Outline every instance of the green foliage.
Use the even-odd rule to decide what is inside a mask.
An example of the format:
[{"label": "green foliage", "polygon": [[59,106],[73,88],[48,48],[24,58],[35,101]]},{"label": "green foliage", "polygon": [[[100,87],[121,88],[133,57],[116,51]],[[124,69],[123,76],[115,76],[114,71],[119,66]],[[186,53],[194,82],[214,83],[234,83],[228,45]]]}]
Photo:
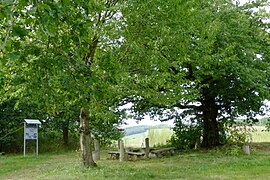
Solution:
[{"label": "green foliage", "polygon": [[201,142],[202,130],[201,124],[199,123],[184,123],[180,121],[178,121],[173,129],[174,131],[174,133],[170,141],[169,141],[172,145],[172,146],[176,147],[180,149],[191,149],[195,148],[195,145],[200,146]]},{"label": "green foliage", "polygon": [[243,154],[242,146],[234,144],[235,145],[226,146],[228,147],[224,148],[224,152],[226,155],[233,156],[238,156]]},{"label": "green foliage", "polygon": [[161,119],[185,119],[176,113],[176,109],[184,109],[183,116],[196,116],[197,120],[203,122],[203,145],[209,147],[218,145],[223,142],[218,135],[224,131],[218,127],[225,117],[229,119],[244,115],[251,117],[261,113],[261,107],[265,99],[269,99],[269,43],[268,24],[261,20],[267,15],[261,11],[253,12],[251,6],[264,6],[259,3],[246,6],[239,6],[225,0],[215,1],[165,1],[148,2],[135,0],[128,2],[129,8],[122,12],[126,19],[127,29],[125,33],[125,42],[122,47],[126,55],[127,69],[133,74],[126,78],[129,82],[130,94],[127,100],[134,103],[132,110],[137,113],[137,118],[141,118],[145,114],[149,114],[153,117],[157,116]]},{"label": "green foliage", "polygon": [[118,139],[119,135],[114,126],[120,123],[118,116],[114,110],[118,100],[121,99],[121,87],[118,86],[119,80],[122,70],[119,66],[118,59],[115,58],[116,54],[115,49],[121,44],[118,40],[121,36],[122,19],[116,15],[120,10],[122,5],[120,0],[104,1],[102,0],[90,2],[86,1],[55,1],[51,2],[47,1],[22,1],[17,2],[1,1],[0,6],[1,27],[0,34],[0,64],[1,70],[0,79],[4,73],[4,81],[1,81],[1,99],[5,100],[11,97],[15,97],[19,103],[31,102],[35,103],[40,110],[45,112],[46,117],[51,121],[46,121],[42,129],[45,140],[49,137],[56,139],[60,139],[64,130],[63,126],[68,129],[70,136],[74,136],[74,133],[78,133],[78,123],[79,111],[82,106],[88,106],[91,111],[90,116],[93,133],[98,137],[102,136],[103,140],[114,139]]},{"label": "green foliage", "polygon": [[229,133],[228,142],[230,144],[241,144],[239,145],[249,144],[253,141],[252,137],[252,133],[255,132],[255,128],[251,125],[246,123],[247,122],[236,122],[229,128],[228,129],[228,135]]},{"label": "green foliage", "polygon": [[16,153],[17,152],[21,152],[23,149],[23,120],[28,117],[40,119],[38,118],[42,117],[42,112],[38,109],[37,109],[35,104],[27,103],[29,104],[16,104],[17,100],[15,99],[10,99],[3,102],[0,105],[0,151]]},{"label": "green foliage", "polygon": [[265,118],[264,120],[265,126],[267,131],[270,131],[270,118]]},{"label": "green foliage", "polygon": [[[216,154],[220,154],[228,156],[239,157],[243,155],[244,155],[243,146],[239,144],[226,144],[226,145],[218,147],[215,149],[211,151],[213,151],[212,153]],[[254,154],[255,153],[253,149],[252,150],[252,154]]]}]

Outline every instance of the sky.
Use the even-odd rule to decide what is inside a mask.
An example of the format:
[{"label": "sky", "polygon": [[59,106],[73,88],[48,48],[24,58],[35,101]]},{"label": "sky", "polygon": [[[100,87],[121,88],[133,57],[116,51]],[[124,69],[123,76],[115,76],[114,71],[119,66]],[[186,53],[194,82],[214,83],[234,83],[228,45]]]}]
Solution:
[{"label": "sky", "polygon": [[[174,125],[174,121],[173,120],[162,122],[161,122],[157,120],[151,120],[149,116],[145,116],[145,118],[140,121],[137,121],[133,119],[126,120],[125,122],[126,124],[121,126],[122,128],[134,126],[143,125],[148,125],[153,126],[163,124],[172,126]],[[241,5],[250,1],[251,0],[240,0],[240,5]],[[267,8],[270,12],[270,7],[268,7]],[[257,116],[257,118],[261,118],[261,116]],[[269,107],[270,105],[269,101],[267,104],[269,104]],[[269,116],[270,116],[270,114],[266,115]]]}]

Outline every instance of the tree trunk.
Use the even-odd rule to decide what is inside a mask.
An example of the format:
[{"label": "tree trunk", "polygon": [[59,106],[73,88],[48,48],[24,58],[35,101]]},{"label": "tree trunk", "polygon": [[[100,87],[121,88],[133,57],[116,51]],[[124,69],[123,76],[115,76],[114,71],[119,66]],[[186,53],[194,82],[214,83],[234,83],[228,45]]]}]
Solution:
[{"label": "tree trunk", "polygon": [[203,117],[203,138],[202,147],[210,148],[213,147],[220,145],[219,132],[217,120],[218,110],[218,108],[215,102],[215,97],[210,94],[206,89],[206,91],[204,90],[202,103]]},{"label": "tree trunk", "polygon": [[89,124],[89,112],[88,108],[84,107],[81,109],[80,116],[80,142],[81,152],[82,162],[85,166],[90,167],[95,167],[96,165],[96,164],[93,159],[92,154],[91,142],[91,138]]},{"label": "tree trunk", "polygon": [[63,142],[64,146],[67,147],[69,142],[69,121],[67,121],[62,124],[62,128]]}]

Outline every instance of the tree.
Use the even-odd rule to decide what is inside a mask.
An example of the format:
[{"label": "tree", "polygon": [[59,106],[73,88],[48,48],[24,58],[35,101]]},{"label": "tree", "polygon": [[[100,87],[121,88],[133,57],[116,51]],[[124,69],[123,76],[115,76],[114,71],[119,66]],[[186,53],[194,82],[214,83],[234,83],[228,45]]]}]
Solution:
[{"label": "tree", "polygon": [[[141,118],[143,114],[150,113],[153,117],[160,115],[166,119],[174,119],[178,122],[184,123],[183,117],[189,117],[195,123],[201,123],[203,140],[202,145],[206,147],[214,147],[221,144],[220,134],[225,123],[238,116],[245,115],[251,120],[257,113],[261,113],[260,109],[264,100],[269,98],[269,36],[267,25],[262,20],[263,16],[258,12],[252,11],[253,7],[262,5],[258,2],[244,6],[239,6],[229,1],[203,1],[166,1],[144,2],[143,1],[130,1],[129,8],[123,13],[126,19],[127,29],[125,36],[125,43],[122,47],[125,51],[127,62],[127,69],[133,74],[127,80],[135,84],[124,102],[133,102],[133,110]],[[178,108],[184,111],[179,115]]]},{"label": "tree", "polygon": [[116,77],[121,74],[117,66],[117,59],[113,58],[112,50],[118,47],[121,28],[121,18],[118,14],[121,7],[121,0],[75,1],[67,1],[18,1],[13,2],[7,1],[2,2],[1,6],[5,11],[0,15],[4,17],[3,29],[1,36],[4,40],[1,53],[1,61],[5,64],[6,72],[10,75],[9,88],[5,94],[27,97],[39,103],[39,105],[47,108],[47,112],[51,114],[57,114],[67,110],[66,106],[70,107],[77,106],[81,106],[80,117],[80,122],[82,161],[85,166],[91,167],[96,165],[92,158],[92,153],[90,147],[91,139],[90,134],[92,125],[89,128],[89,123],[91,124],[95,121],[95,117],[102,117],[107,125],[112,127],[114,123],[119,123],[119,120],[115,118],[108,120],[106,116],[112,117],[115,113],[108,108],[114,106],[116,100],[119,96]]}]

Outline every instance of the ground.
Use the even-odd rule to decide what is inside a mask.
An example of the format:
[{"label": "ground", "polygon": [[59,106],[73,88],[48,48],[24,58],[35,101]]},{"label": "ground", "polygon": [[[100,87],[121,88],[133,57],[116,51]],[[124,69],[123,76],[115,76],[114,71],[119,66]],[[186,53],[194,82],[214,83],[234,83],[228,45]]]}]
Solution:
[{"label": "ground", "polygon": [[269,179],[270,156],[270,151],[269,150],[270,144],[262,143],[258,144],[252,145],[252,154],[249,156],[241,154],[231,154],[227,153],[228,149],[219,149],[207,151],[183,152],[179,152],[174,156],[162,158],[154,158],[137,161],[120,162],[117,160],[110,160],[106,150],[102,150],[102,159],[97,161],[98,167],[96,168],[90,169],[83,167],[79,161],[79,152],[69,152],[54,154],[40,154],[37,160],[34,155],[28,155],[24,160],[23,155],[8,155],[0,156],[0,179],[25,179],[29,180],[34,179],[88,179],[102,180],[104,179],[113,180],[117,180],[160,179],[244,179]]},{"label": "ground", "polygon": [[[232,146],[220,148],[212,150],[203,150],[187,152],[180,151],[174,156],[162,158],[154,158],[137,161],[120,162],[117,160],[110,160],[108,153],[112,149],[102,149],[101,160],[97,162],[98,167],[93,169],[89,169],[82,166],[80,162],[80,152],[47,153],[40,153],[37,160],[34,154],[28,153],[25,159],[22,154],[12,155],[7,154],[0,156],[0,180],[15,179],[35,180],[38,179],[55,179],[64,180],[69,179],[120,180],[129,180],[166,179],[170,180],[177,179],[238,179],[269,179],[270,173],[269,169],[270,165],[270,143],[265,143],[270,141],[270,132],[263,131],[262,127],[257,127],[258,131],[254,132],[252,136],[254,142],[251,146],[251,156],[243,155],[240,146]],[[160,140],[164,141],[164,137],[171,134],[170,130],[167,129],[163,130],[152,130],[147,133],[153,144],[161,144]],[[135,142],[139,148],[147,134],[143,133],[128,137],[124,140],[127,144]]]}]

